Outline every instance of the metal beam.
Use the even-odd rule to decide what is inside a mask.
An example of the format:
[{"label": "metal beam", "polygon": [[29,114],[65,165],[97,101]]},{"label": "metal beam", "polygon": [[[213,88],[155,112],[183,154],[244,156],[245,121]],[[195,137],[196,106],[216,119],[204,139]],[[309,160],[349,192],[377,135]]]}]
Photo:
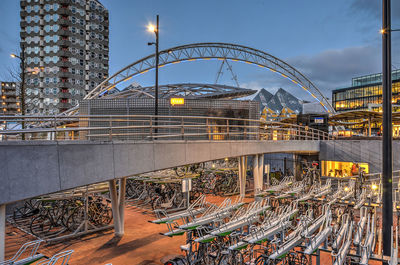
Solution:
[{"label": "metal beam", "polygon": [[[159,59],[160,67],[171,64],[187,61],[194,61],[200,59],[219,59],[235,61],[239,61],[265,68],[277,73],[297,84],[300,88],[305,90],[318,101],[329,112],[335,112],[330,102],[324,96],[320,90],[305,76],[291,65],[263,51],[241,45],[225,43],[197,43],[173,47],[159,52]],[[145,73],[154,68],[156,62],[155,58],[157,54],[152,54],[133,63],[125,67],[113,75],[109,77],[86,95],[84,99],[91,99],[99,97],[105,92],[113,88],[120,83],[129,80],[134,76]]]}]

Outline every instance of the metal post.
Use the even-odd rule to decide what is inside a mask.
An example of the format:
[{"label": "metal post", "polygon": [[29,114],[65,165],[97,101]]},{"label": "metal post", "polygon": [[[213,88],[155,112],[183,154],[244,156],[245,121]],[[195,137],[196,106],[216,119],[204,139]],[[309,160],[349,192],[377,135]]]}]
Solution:
[{"label": "metal post", "polygon": [[119,181],[119,206],[120,224],[120,235],[123,235],[124,233],[124,217],[125,203],[126,185],[126,178],[121,178]]},{"label": "metal post", "polygon": [[227,120],[227,125],[226,123],[227,127],[226,131],[227,135],[227,140],[231,139],[230,138],[229,133],[229,120]]},{"label": "metal post", "polygon": [[2,205],[0,205],[0,262],[4,261],[5,259],[5,235],[6,217],[6,205],[4,204]]},{"label": "metal post", "polygon": [[157,129],[158,123],[158,92],[159,94],[158,80],[159,60],[159,15],[157,15],[156,28],[155,34],[156,36],[156,41],[155,45],[156,51],[156,59],[155,78],[155,122],[155,127],[156,125],[155,131],[156,136],[158,132],[158,127]]},{"label": "metal post", "polygon": [[110,194],[112,206],[113,220],[114,226],[115,236],[121,236],[120,231],[121,233],[120,226],[120,219],[119,208],[118,197],[117,193],[116,180],[110,180],[109,183]]},{"label": "metal post", "polygon": [[[22,123],[22,129],[25,129],[25,123],[24,119],[25,113],[25,46],[22,42],[21,47],[21,83],[20,87],[21,99],[21,115],[23,120]],[[25,140],[25,133],[22,133],[22,140]]]},{"label": "metal post", "polygon": [[387,256],[391,255],[392,242],[391,237],[391,228],[393,224],[392,185],[392,105],[391,101],[392,95],[391,70],[391,13],[390,0],[383,0],[382,11],[382,58],[382,80],[383,102],[383,121],[382,125],[383,129],[382,148],[382,169],[383,191],[383,207],[382,211],[383,219],[382,231],[383,237],[383,254]]},{"label": "metal post", "polygon": [[371,134],[371,117],[369,117],[368,120],[368,135],[370,138]]}]

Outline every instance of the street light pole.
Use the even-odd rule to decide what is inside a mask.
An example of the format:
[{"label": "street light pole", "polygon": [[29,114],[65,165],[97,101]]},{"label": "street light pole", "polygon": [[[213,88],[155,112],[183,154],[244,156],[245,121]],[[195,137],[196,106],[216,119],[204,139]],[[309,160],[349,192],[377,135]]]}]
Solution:
[{"label": "street light pole", "polygon": [[383,129],[382,148],[382,169],[383,197],[382,219],[383,219],[382,225],[383,243],[383,253],[386,257],[391,255],[392,241],[393,209],[392,200],[392,93],[391,70],[391,0],[382,0],[382,41],[382,72],[383,110],[383,121],[382,125]]},{"label": "street light pole", "polygon": [[155,45],[156,51],[156,60],[155,79],[155,117],[155,135],[157,135],[158,131],[158,127],[157,129],[158,123],[158,95],[159,91],[158,86],[158,80],[159,60],[159,15],[157,15],[156,22],[156,30],[155,28],[156,41]]}]

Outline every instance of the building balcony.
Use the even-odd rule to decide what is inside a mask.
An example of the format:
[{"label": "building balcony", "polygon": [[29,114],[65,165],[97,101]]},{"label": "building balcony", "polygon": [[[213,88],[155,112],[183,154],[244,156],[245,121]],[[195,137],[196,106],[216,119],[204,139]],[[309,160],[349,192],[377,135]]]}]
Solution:
[{"label": "building balcony", "polygon": [[75,76],[71,73],[69,72],[64,72],[60,71],[58,74],[59,77],[62,78],[70,78]]},{"label": "building balcony", "polygon": [[67,47],[71,46],[72,45],[71,41],[67,40],[61,40],[57,42],[60,46]]},{"label": "building balcony", "polygon": [[63,88],[66,89],[72,88],[73,86],[71,83],[67,82],[61,82],[60,81],[59,86],[62,90]]},{"label": "building balcony", "polygon": [[65,103],[61,102],[56,105],[57,107],[57,108],[65,110],[70,108],[73,106],[69,103]]},{"label": "building balcony", "polygon": [[19,108],[20,107],[16,105],[18,104],[13,103],[9,103],[11,104],[6,105],[6,108],[11,109],[15,109],[15,110]]},{"label": "building balcony", "polygon": [[71,9],[70,11],[68,8],[60,8],[59,13],[58,11],[59,15],[62,15],[67,16],[72,15]]},{"label": "building balcony", "polygon": [[58,92],[58,97],[62,99],[69,99],[74,97],[69,93],[60,92],[59,94]]},{"label": "building balcony", "polygon": [[61,61],[57,63],[57,66],[62,67],[69,67],[67,68],[71,67],[72,67],[72,66],[71,62],[67,61]]},{"label": "building balcony", "polygon": [[64,51],[66,50],[62,50],[58,52],[58,55],[61,57],[71,57],[72,55],[72,53],[68,50]]},{"label": "building balcony", "polygon": [[72,25],[71,21],[67,18],[62,18],[59,20],[59,24],[62,26],[68,26]]},{"label": "building balcony", "polygon": [[58,3],[62,5],[70,5],[71,4],[71,0],[59,0]]},{"label": "building balcony", "polygon": [[14,90],[6,90],[2,92],[2,95],[9,96],[17,97],[16,96],[16,91]]},{"label": "building balcony", "polygon": [[62,29],[58,31],[58,34],[61,36],[67,36],[71,35],[71,32],[68,30],[66,30]]}]

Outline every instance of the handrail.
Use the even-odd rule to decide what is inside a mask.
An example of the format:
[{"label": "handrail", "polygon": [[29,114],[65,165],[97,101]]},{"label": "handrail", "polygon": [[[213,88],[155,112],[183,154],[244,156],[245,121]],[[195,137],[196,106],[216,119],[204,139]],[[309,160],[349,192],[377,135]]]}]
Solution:
[{"label": "handrail", "polygon": [[[4,129],[0,131],[0,135],[5,141],[9,135],[29,135],[25,139],[32,140],[38,138],[44,140],[58,140],[62,139],[75,140],[132,140],[124,138],[133,138],[133,140],[150,140],[178,138],[183,139],[187,137],[202,137],[209,140],[328,140],[333,139],[329,133],[316,129],[293,124],[261,120],[237,118],[198,116],[130,115],[89,115],[67,116],[17,116],[1,115],[0,120],[0,125],[5,124]],[[77,134],[81,134],[75,139],[64,136],[67,134]],[[10,129],[10,124],[16,124],[15,129]],[[26,125],[24,129],[17,125],[22,124]],[[48,133],[53,136],[39,135]]]}]

